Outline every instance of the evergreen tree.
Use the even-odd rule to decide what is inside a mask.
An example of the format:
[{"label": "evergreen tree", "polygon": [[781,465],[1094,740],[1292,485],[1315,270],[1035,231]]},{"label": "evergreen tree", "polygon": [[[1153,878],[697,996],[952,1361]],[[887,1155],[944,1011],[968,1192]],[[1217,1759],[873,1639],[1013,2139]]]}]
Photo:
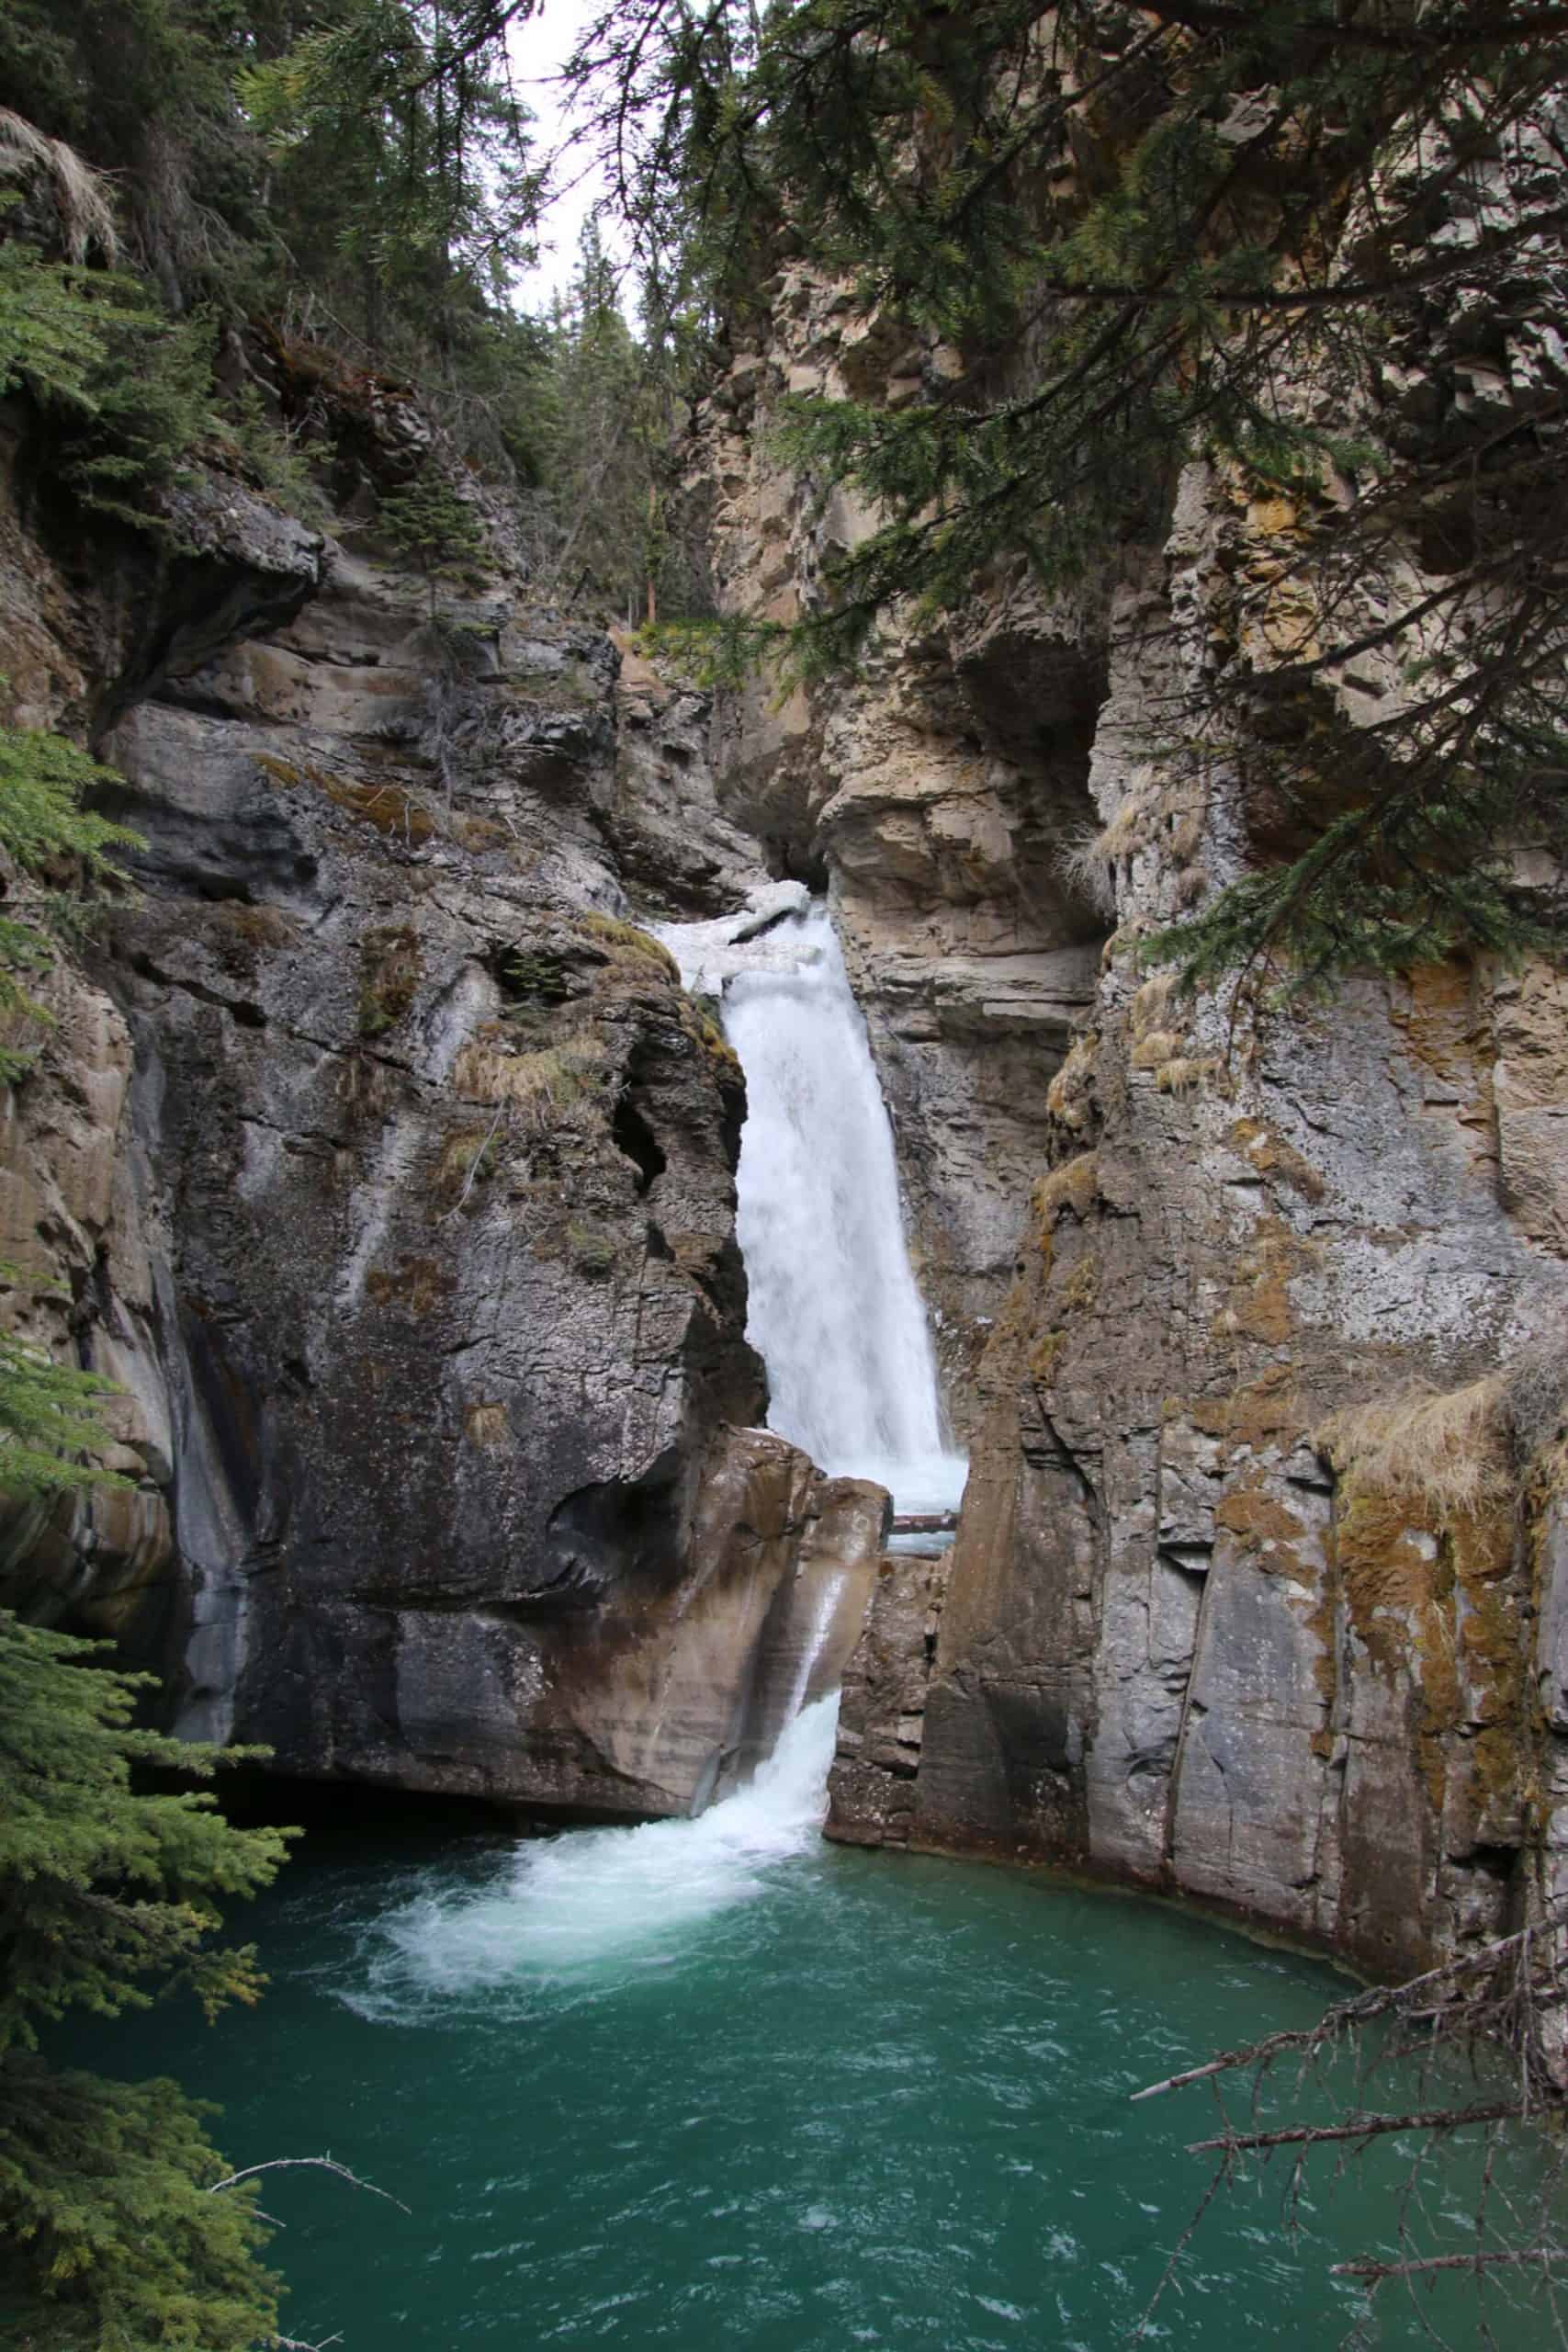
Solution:
[{"label": "evergreen tree", "polygon": [[485,549],[482,531],[475,514],[428,463],[402,490],[383,494],[378,506],[378,527],[396,550],[425,577],[431,616],[434,616],[437,581],[459,577],[464,569],[480,562]]},{"label": "evergreen tree", "polygon": [[[81,807],[84,795],[97,784],[118,780],[63,738],[44,732],[0,727],[0,859],[9,863],[16,877],[0,921],[0,1030],[10,1033],[0,1045],[0,1082],[12,1082],[28,1067],[29,1054],[9,1040],[27,1024],[47,1017],[28,991],[23,977],[47,967],[54,954],[51,924],[79,922],[87,894],[108,872],[108,851],[117,846],[135,846],[136,834]],[[64,891],[48,886],[48,876],[57,869],[72,885]]]},{"label": "evergreen tree", "polygon": [[[1134,7],[1105,0],[986,0],[964,12],[910,0],[807,0],[772,11],[753,40],[740,10],[637,4],[611,10],[586,37],[575,70],[649,243],[682,235],[718,306],[744,317],[773,243],[841,277],[944,363],[906,404],[804,399],[787,404],[786,447],[818,492],[853,484],[883,526],[828,569],[823,603],[789,633],[743,619],[728,634],[734,655],[782,650],[806,673],[851,661],[879,616],[908,598],[929,616],[956,612],[1000,560],[1024,560],[1049,591],[1084,579],[1130,540],[1158,544],[1182,463],[1201,455],[1236,483],[1298,502],[1303,528],[1282,556],[1325,627],[1301,657],[1235,680],[1241,702],[1167,713],[1169,731],[1245,735],[1257,782],[1297,813],[1302,851],[1229,893],[1170,942],[1192,975],[1288,958],[1308,977],[1364,961],[1396,965],[1464,943],[1511,952],[1564,940],[1562,892],[1516,889],[1507,850],[1523,841],[1560,876],[1568,839],[1562,432],[1568,424],[1568,385],[1551,383],[1515,418],[1418,447],[1348,433],[1324,418],[1365,411],[1382,358],[1429,341],[1438,318],[1528,268],[1548,290],[1562,268],[1564,175],[1551,165],[1568,14],[1492,0],[1290,0]],[[1324,689],[1336,666],[1373,652],[1404,673],[1397,714],[1381,728],[1355,727]],[[1392,582],[1382,618],[1335,628],[1358,575]],[[1508,156],[1523,148],[1539,156],[1503,200]],[[1411,550],[1436,550],[1430,578],[1412,582]],[[1461,230],[1430,246],[1430,229],[1452,215]]]},{"label": "evergreen tree", "polygon": [[[107,2018],[149,2002],[151,1988],[189,1987],[210,2016],[229,1999],[254,2001],[262,1984],[251,1951],[209,1948],[217,1896],[252,1894],[270,1880],[284,1854],[284,1832],[233,1829],[205,1792],[157,1795],[133,1786],[132,1770],[153,1765],[209,1776],[220,1755],[130,1726],[138,1685],[147,1681],[83,1663],[99,1645],[29,1626],[0,1611],[0,2315],[9,2340],[44,2347],[189,2347],[189,2352],[243,2352],[276,2332],[276,2283],[255,2258],[266,2233],[246,2188],[209,2193],[227,2169],[207,2141],[199,2110],[169,2081],[126,2085],[53,2067],[39,2049],[39,2027],[77,2007]],[[34,1417],[17,1411],[17,1368],[0,1381],[0,1412],[9,1431]],[[18,1457],[7,1451],[4,1467],[16,1480]]]},{"label": "evergreen tree", "polygon": [[549,360],[539,385],[539,442],[547,526],[537,571],[547,591],[633,624],[660,611],[688,612],[702,594],[695,566],[667,528],[678,435],[681,363],[673,345],[655,326],[638,338],[622,310],[622,277],[606,252],[596,221],[585,225],[573,277],[551,321]]},{"label": "evergreen tree", "polygon": [[[261,1981],[250,1951],[210,1948],[218,1896],[251,1894],[269,1881],[284,1853],[286,1833],[232,1829],[207,1792],[154,1793],[135,1784],[135,1772],[156,1767],[206,1779],[224,1757],[132,1726],[134,1702],[146,1680],[85,1664],[98,1645],[28,1625],[0,1611],[0,2332],[41,2352],[139,2351],[244,2352],[276,2332],[276,2283],[256,2259],[265,2232],[247,2189],[209,2193],[225,2168],[207,2141],[199,2111],[171,2083],[116,2084],[51,2065],[39,2033],[74,2007],[112,2018],[180,1984],[212,2015],[228,1999],[254,2000]],[[39,1017],[22,978],[51,959],[50,916],[105,871],[110,850],[135,838],[80,805],[107,772],[58,736],[0,729],[0,852],[12,875],[0,935],[0,1017],[11,1027]],[[95,1411],[103,1385],[9,1334],[0,1334],[0,1489],[12,1496],[71,1491],[105,1477],[89,1457],[106,1440]],[[10,1042],[0,1052],[0,1075],[15,1083],[28,1056]]]}]

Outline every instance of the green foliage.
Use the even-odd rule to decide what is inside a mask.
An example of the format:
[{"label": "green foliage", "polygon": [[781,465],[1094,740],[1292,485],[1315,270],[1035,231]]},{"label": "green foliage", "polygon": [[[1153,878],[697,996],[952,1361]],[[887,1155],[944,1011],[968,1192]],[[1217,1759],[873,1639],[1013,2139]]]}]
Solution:
[{"label": "green foliage", "polygon": [[414,0],[354,0],[332,9],[283,52],[243,69],[238,90],[248,119],[266,144],[277,182],[272,199],[286,219],[295,260],[314,282],[359,308],[369,340],[396,343],[400,327],[412,325],[421,343],[447,350],[527,253],[534,209],[534,185],[525,166],[525,116],[490,68],[502,63],[498,40],[465,40],[473,25]]},{"label": "green foliage", "polygon": [[1443,744],[1396,777],[1341,775],[1352,804],[1327,817],[1302,854],[1240,879],[1196,917],[1150,935],[1141,945],[1144,961],[1174,962],[1188,988],[1238,973],[1248,978],[1268,976],[1281,997],[1321,988],[1350,967],[1398,972],[1476,949],[1511,961],[1529,952],[1559,953],[1564,941],[1561,895],[1521,888],[1512,863],[1521,842],[1559,874],[1568,863],[1568,738],[1558,738],[1534,760],[1521,757],[1500,729],[1485,764],[1459,765]]},{"label": "green foliage", "polygon": [[277,2283],[257,2258],[268,2234],[249,2184],[212,2193],[226,2168],[207,2140],[200,2109],[166,2079],[130,2085],[78,2073],[51,2073],[37,2061],[0,2061],[0,2220],[8,2245],[0,2255],[0,2326],[10,2342],[48,2352],[246,2352],[276,2336]]},{"label": "green foliage", "polygon": [[285,1853],[287,1833],[231,1827],[206,1790],[154,1794],[133,1786],[133,1769],[156,1766],[209,1778],[222,1753],[132,1727],[137,1690],[149,1679],[85,1665],[97,1645],[0,1615],[0,2312],[39,2345],[248,2346],[274,2328],[274,2283],[254,2260],[264,2233],[243,2193],[206,2194],[223,2170],[191,2105],[171,2083],[123,2086],[51,2069],[39,2053],[39,2027],[77,2007],[111,2018],[176,1985],[191,1989],[209,2017],[229,2000],[254,2001],[262,1984],[251,1951],[209,1948],[219,1895],[249,1894],[269,1883]]},{"label": "green foliage", "polygon": [[172,322],[146,302],[143,289],[122,275],[51,261],[30,243],[15,237],[0,244],[0,390],[24,386],[52,416],[62,442],[61,475],[86,503],[146,529],[162,527],[145,503],[148,493],[176,481],[194,445],[213,424],[212,353],[215,327],[207,315]]},{"label": "green foliage", "polygon": [[282,508],[312,527],[323,527],[330,518],[330,510],[299,442],[269,413],[259,387],[247,383],[233,404],[228,422],[231,435],[248,477]]},{"label": "green foliage", "polygon": [[433,463],[427,462],[404,490],[382,494],[377,519],[380,532],[402,558],[422,571],[426,580],[431,613],[434,614],[436,582],[456,578],[481,564],[485,551],[484,533],[474,510],[460,498]]},{"label": "green foliage", "polygon": [[[107,1393],[102,1382],[90,1374],[53,1363],[43,1351],[7,1332],[0,1332],[0,1490],[41,1493],[71,1490],[91,1484],[124,1485],[123,1481],[73,1457],[103,1443],[105,1433],[96,1409]],[[0,1282],[14,1283],[19,1279],[17,1269],[0,1261]]]},{"label": "green foliage", "polygon": [[132,1767],[153,1765],[208,1779],[224,1754],[131,1725],[136,1694],[152,1678],[82,1666],[102,1645],[28,1624],[0,1611],[0,2057],[38,2047],[37,2025],[78,2006],[107,2018],[150,2003],[146,1977],[193,1989],[209,2017],[231,1999],[254,2002],[261,1984],[250,1950],[209,1950],[205,1939],[219,1924],[215,1896],[251,1894],[269,1883],[287,1849],[282,1832],[233,1829],[206,1790],[157,1795],[132,1786]]},{"label": "green foliage", "polygon": [[[41,888],[38,878],[58,865],[73,883],[73,904],[111,871],[108,853],[117,846],[136,846],[135,833],[82,808],[83,797],[95,786],[119,780],[65,739],[41,731],[0,728],[0,854],[19,869],[20,880],[6,901],[8,911],[0,916],[0,1023],[12,1030],[19,1022],[47,1019],[21,978],[47,967],[54,955],[45,926],[61,903],[59,896]],[[0,1081],[13,1081],[28,1069],[30,1056],[8,1042],[0,1046]]]},{"label": "green foliage", "polygon": [[178,483],[196,444],[215,428],[212,360],[217,326],[209,313],[199,313],[180,321],[161,322],[157,332],[141,336],[133,360],[122,345],[111,347],[92,382],[92,407],[88,418],[70,438],[62,473],[86,503],[141,528],[163,532],[168,527],[147,503],[149,494]]},{"label": "green foliage", "polygon": [[35,248],[16,239],[0,243],[0,391],[25,386],[40,399],[62,403],[86,416],[96,413],[94,385],[107,357],[110,333],[153,326],[154,315],[114,298],[128,291],[123,281],[44,260]]},{"label": "green foliage", "polygon": [[639,339],[622,313],[619,279],[592,220],[583,232],[572,283],[550,320],[547,359],[535,385],[536,435],[543,494],[538,503],[542,530],[535,574],[551,593],[632,624],[660,613],[685,616],[708,609],[703,564],[670,520],[675,504],[685,355],[669,334],[652,327]]}]

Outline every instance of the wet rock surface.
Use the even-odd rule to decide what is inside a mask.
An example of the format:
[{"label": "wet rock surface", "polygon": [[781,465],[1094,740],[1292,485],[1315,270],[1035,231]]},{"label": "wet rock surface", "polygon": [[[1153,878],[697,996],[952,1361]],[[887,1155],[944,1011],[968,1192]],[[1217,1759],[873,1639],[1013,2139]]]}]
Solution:
[{"label": "wet rock surface", "polygon": [[[1302,628],[1273,591],[1295,511],[1196,467],[1185,478],[1164,544],[1136,548],[1072,609],[997,578],[946,630],[888,625],[851,680],[728,710],[725,804],[769,842],[776,867],[829,882],[889,1101],[917,1252],[972,1471],[939,1621],[907,1559],[885,1572],[847,1685],[829,1834],[855,1840],[1038,1860],[1189,1894],[1397,1971],[1519,1917],[1540,1860],[1560,1870],[1564,1775],[1535,1614],[1562,1575],[1535,1499],[1457,1522],[1405,1485],[1385,1492],[1338,1478],[1320,1435],[1332,1413],[1413,1390],[1456,1391],[1561,1335],[1566,1298],[1558,972],[1461,962],[1346,986],[1331,1004],[1235,1022],[1226,1001],[1180,998],[1139,958],[1138,940],[1277,850],[1278,814],[1247,787],[1243,751],[1260,679]],[[702,444],[722,594],[735,608],[787,619],[818,591],[822,558],[871,527],[842,498],[823,507],[778,466],[765,422],[785,390],[914,397],[941,379],[944,354],[789,264],[766,288],[772,311],[713,396]],[[1474,388],[1439,337],[1430,359],[1442,433],[1469,432]],[[1421,404],[1405,377],[1364,423],[1399,436]],[[1196,712],[1230,747],[1199,759],[1186,744]],[[1361,700],[1383,709],[1393,681],[1359,680]],[[1517,286],[1498,311],[1519,350]]]},{"label": "wet rock surface", "polygon": [[611,1817],[686,1811],[767,1747],[801,1680],[834,1668],[852,1636],[885,1516],[881,1489],[830,1483],[766,1430],[761,1369],[748,1345],[732,1180],[744,1099],[738,1066],[655,941],[628,920],[623,871],[679,913],[735,901],[761,874],[701,790],[701,699],[633,675],[603,634],[531,606],[504,571],[439,597],[376,555],[314,538],[239,486],[214,480],[181,497],[179,563],[145,569],[140,600],[97,598],[12,528],[33,724],[110,717],[100,752],[123,779],[107,804],[139,833],[136,898],[116,909],[85,977],[62,967],[52,983],[60,1021],[14,1101],[5,1200],[16,1325],[117,1381],[112,1462],[136,1487],[22,1517],[7,1532],[6,1600],[118,1634],[130,1653],[172,1668],[182,1731],[266,1742],[282,1770],[497,1797],[546,1813]]}]

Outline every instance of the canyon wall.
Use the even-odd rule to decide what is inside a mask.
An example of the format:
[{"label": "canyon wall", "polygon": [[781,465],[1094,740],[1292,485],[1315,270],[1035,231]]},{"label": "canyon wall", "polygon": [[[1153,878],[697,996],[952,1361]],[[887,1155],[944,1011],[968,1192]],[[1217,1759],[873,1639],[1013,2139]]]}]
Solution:
[{"label": "canyon wall", "polygon": [[703,703],[621,662],[605,636],[528,604],[500,531],[472,580],[435,583],[399,568],[371,540],[323,541],[222,472],[192,477],[158,546],[51,513],[16,447],[4,527],[12,721],[85,732],[123,781],[107,797],[142,842],[84,971],[60,965],[35,1066],[11,1092],[4,1207],[14,1328],[111,1380],[116,1488],[22,1513],[6,1531],[6,1600],[116,1636],[127,1657],[172,1668],[182,1732],[266,1743],[278,1770],[479,1795],[580,1817],[684,1812],[728,1781],[775,1727],[825,1577],[842,1583],[838,1650],[852,1637],[883,1527],[882,1490],[822,1476],[765,1430],[762,1370],[747,1344],[732,1182],[744,1096],[737,1064],[658,944],[626,920],[623,872],[677,914],[728,904],[762,872],[704,793]]},{"label": "canyon wall", "polygon": [[[1044,1861],[1190,1895],[1394,1971],[1504,1925],[1557,1883],[1565,1831],[1559,1412],[1568,1287],[1568,981],[1543,962],[1513,972],[1472,959],[1348,983],[1293,1008],[1178,991],[1139,943],[1280,848],[1289,820],[1256,792],[1235,740],[1258,721],[1251,689],[1302,636],[1277,555],[1302,519],[1289,504],[1194,465],[1160,545],[1126,548],[1096,587],[1054,606],[998,574],[946,630],[892,616],[852,679],[728,709],[721,795],[781,866],[829,882],[895,1118],[906,1198],[972,1476],[950,1562],[887,1562],[846,1691],[829,1833],[845,1839]],[[870,518],[789,476],[771,428],[783,395],[812,390],[900,403],[941,391],[956,355],[857,311],[850,292],[786,264],[705,413],[695,483],[710,503],[721,597],[733,608],[789,620],[820,596],[823,560],[866,531]],[[1483,429],[1473,371],[1487,373],[1488,400],[1531,401],[1515,286],[1452,346],[1398,353],[1373,423],[1450,434]],[[1421,1490],[1421,1397],[1443,1396],[1478,1464],[1473,1492],[1456,1505]],[[1373,662],[1330,689],[1383,713],[1399,682]],[[1391,1403],[1406,1454],[1356,1440]]]}]

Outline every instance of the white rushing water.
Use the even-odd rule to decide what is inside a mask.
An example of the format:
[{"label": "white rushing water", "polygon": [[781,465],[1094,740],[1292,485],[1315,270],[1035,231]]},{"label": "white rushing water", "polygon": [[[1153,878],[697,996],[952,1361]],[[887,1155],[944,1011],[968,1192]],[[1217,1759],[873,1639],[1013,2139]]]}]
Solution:
[{"label": "white rushing water", "polygon": [[965,1464],[944,1437],[931,1340],[904,1237],[892,1133],[865,1033],[829,913],[793,885],[784,886],[742,922],[667,927],[660,934],[676,956],[689,988],[721,993],[725,1032],[744,1069],[749,1101],[738,1175],[738,1232],[750,1287],[749,1337],[766,1364],[772,1398],[768,1422],[831,1474],[874,1477],[890,1487],[901,1513],[954,1509],[961,1496]]},{"label": "white rushing water", "polygon": [[[960,1500],[965,1464],[944,1442],[932,1347],[905,1244],[890,1124],[829,916],[795,885],[769,891],[746,917],[662,930],[690,987],[721,996],[726,1032],[745,1070],[749,1102],[738,1174],[738,1230],[750,1288],[748,1334],[768,1368],[772,1425],[831,1474],[875,1477],[904,1512],[947,1510]],[[473,1997],[527,2002],[540,1986],[580,1984],[592,1991],[673,1960],[705,1922],[763,1892],[774,1867],[815,1847],[823,1817],[838,1708],[837,1693],[803,1707],[839,1591],[830,1578],[815,1598],[782,1736],[750,1783],[697,1816],[526,1842],[501,1876],[480,1890],[447,1881],[378,1922],[365,1981],[345,1997],[366,2016],[405,2022]]]},{"label": "white rushing water", "polygon": [[836,1692],[796,1715],[750,1783],[694,1818],[661,1820],[632,1828],[586,1830],[523,1845],[501,1879],[482,1891],[436,1892],[408,1904],[379,1921],[367,1985],[350,1998],[365,2015],[391,2019],[467,1994],[599,1977],[608,1962],[662,1965],[704,1921],[762,1893],[772,1867],[816,1846],[820,1830],[838,1710]]}]

